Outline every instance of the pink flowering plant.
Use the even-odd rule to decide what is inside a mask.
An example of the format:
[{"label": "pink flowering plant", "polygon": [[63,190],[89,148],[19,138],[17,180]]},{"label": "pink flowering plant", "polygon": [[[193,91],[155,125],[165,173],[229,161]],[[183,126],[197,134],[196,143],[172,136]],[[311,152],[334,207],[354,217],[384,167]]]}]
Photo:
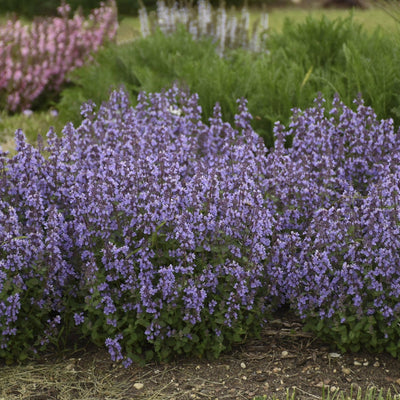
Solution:
[{"label": "pink flowering plant", "polygon": [[79,67],[89,60],[92,53],[97,51],[101,45],[115,37],[117,26],[117,15],[115,3],[111,1],[106,4],[102,3],[100,7],[92,11],[86,19],[77,12],[70,18],[70,5],[64,4],[58,8],[60,16],[55,18],[35,19],[30,25],[24,25],[18,20],[10,20],[0,27],[0,106],[4,109],[14,112],[29,109],[38,97],[47,93],[58,92],[65,81],[68,73],[75,68]]}]

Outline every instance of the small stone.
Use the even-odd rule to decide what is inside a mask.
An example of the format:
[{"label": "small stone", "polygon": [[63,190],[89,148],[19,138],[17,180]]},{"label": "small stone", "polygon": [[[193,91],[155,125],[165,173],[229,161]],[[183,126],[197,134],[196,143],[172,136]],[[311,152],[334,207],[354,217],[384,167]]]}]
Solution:
[{"label": "small stone", "polygon": [[363,361],[363,366],[368,366],[369,364],[368,360],[367,362],[366,360],[364,363]]},{"label": "small stone", "polygon": [[354,361],[354,365],[357,366],[361,366],[362,365],[359,361],[355,360],[357,361]]},{"label": "small stone", "polygon": [[284,350],[286,351],[282,351],[282,354],[281,352],[282,357],[287,357],[289,353],[287,352],[289,351]]},{"label": "small stone", "polygon": [[246,376],[242,376],[242,380],[247,380],[247,377]]},{"label": "small stone", "polygon": [[240,365],[241,368],[244,369],[246,368],[246,365],[243,361]]},{"label": "small stone", "polygon": [[328,357],[335,358],[339,358],[342,356],[338,353],[334,353],[335,352],[327,354],[330,356]]},{"label": "small stone", "polygon": [[256,372],[257,374],[261,374],[262,372],[262,370],[257,370]]},{"label": "small stone", "polygon": [[281,371],[281,368],[277,367],[274,367],[273,370],[274,373],[276,373]]},{"label": "small stone", "polygon": [[135,383],[134,386],[135,389],[139,390],[143,389],[144,385],[143,383]]},{"label": "small stone", "polygon": [[342,370],[343,373],[347,375],[348,375],[352,372],[351,371],[349,368],[343,367]]},{"label": "small stone", "polygon": [[381,364],[377,361],[372,365],[375,367],[379,367],[380,365]]},{"label": "small stone", "polygon": [[198,365],[195,367],[196,370],[200,370],[201,367]]},{"label": "small stone", "polygon": [[333,369],[333,373],[336,373],[338,371],[335,369]]}]

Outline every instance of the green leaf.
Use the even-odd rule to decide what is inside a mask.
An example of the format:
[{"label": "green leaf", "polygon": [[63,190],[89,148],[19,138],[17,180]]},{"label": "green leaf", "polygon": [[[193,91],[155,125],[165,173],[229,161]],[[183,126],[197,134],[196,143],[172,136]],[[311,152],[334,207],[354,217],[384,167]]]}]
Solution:
[{"label": "green leaf", "polygon": [[386,347],[386,351],[392,355],[393,357],[397,357],[398,351],[399,350],[397,345],[393,342],[390,342]]}]

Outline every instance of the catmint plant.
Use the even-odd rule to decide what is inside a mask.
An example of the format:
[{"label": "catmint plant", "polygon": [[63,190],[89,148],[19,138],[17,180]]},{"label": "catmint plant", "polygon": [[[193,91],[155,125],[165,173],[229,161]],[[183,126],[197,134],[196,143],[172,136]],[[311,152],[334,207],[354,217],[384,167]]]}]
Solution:
[{"label": "catmint plant", "polygon": [[[96,113],[91,102],[82,107],[84,119],[80,126],[66,125],[60,138],[50,129],[47,139],[48,146],[43,150],[27,145],[21,133],[17,133],[17,155],[8,161],[3,157],[1,196],[1,290],[0,327],[3,333],[4,356],[10,356],[11,343],[25,342],[38,351],[46,341],[57,338],[59,328],[78,330],[99,345],[106,346],[113,360],[121,360],[128,366],[131,361],[146,358],[166,359],[177,354],[217,355],[231,344],[260,329],[266,311],[265,300],[267,296],[263,265],[268,256],[275,219],[274,211],[265,200],[267,195],[261,184],[267,168],[264,145],[261,138],[252,130],[245,100],[240,101],[234,127],[224,122],[218,105],[209,124],[202,123],[197,95],[190,96],[174,87],[166,92],[139,96],[138,105],[132,109],[125,93],[117,90]],[[35,336],[26,340],[31,329]]]},{"label": "catmint plant", "polygon": [[[323,99],[318,98],[314,107],[303,112],[296,109],[288,130],[277,124],[275,149],[268,154],[269,167],[266,182],[279,214],[277,228],[266,273],[275,277],[274,284],[269,290],[282,301],[290,304],[307,322],[308,327],[327,339],[332,339],[342,349],[357,350],[361,347],[381,351],[385,349],[399,356],[400,276],[399,230],[400,222],[399,203],[400,199],[399,176],[400,134],[395,132],[391,120],[379,121],[371,109],[358,100],[356,112],[347,107],[336,98],[328,115],[323,105]],[[290,137],[292,144],[288,149],[284,142]]]},{"label": "catmint plant", "polygon": [[21,131],[16,134],[17,154],[11,160],[3,153],[0,160],[0,290],[0,358],[22,360],[46,348],[49,343],[56,344],[65,319],[66,308],[63,300],[74,292],[72,281],[77,277],[71,262],[72,243],[64,215],[52,199],[53,182],[44,158],[38,150],[27,144]]},{"label": "catmint plant", "polygon": [[51,344],[59,345],[61,335],[80,334],[107,348],[112,359],[128,366],[134,361],[150,359],[165,360],[179,354],[216,356],[246,335],[259,332],[270,312],[286,302],[320,337],[333,341],[341,350],[384,350],[399,357],[400,319],[400,231],[400,138],[391,120],[378,120],[372,109],[358,100],[354,111],[335,98],[331,108],[326,110],[323,98],[316,98],[315,106],[304,111],[294,110],[290,126],[275,125],[275,147],[268,152],[260,137],[252,130],[245,100],[239,101],[234,127],[223,121],[218,104],[208,123],[203,123],[197,95],[190,95],[175,86],[166,92],[140,95],[134,109],[123,90],[112,92],[110,100],[97,109],[92,102],[82,105],[83,122],[77,127],[67,123],[60,136],[50,129],[46,148],[28,145],[21,131],[16,132],[17,154],[12,158],[0,153],[0,357],[10,359],[27,357]]},{"label": "catmint plant", "polygon": [[[165,359],[175,354],[190,353],[202,355],[209,351],[215,356],[250,329],[259,327],[264,305],[263,263],[267,256],[275,218],[273,212],[265,202],[260,180],[266,170],[265,149],[261,140],[251,128],[245,102],[240,103],[235,129],[222,121],[218,106],[209,126],[202,123],[197,96],[189,96],[175,87],[164,94],[140,95],[136,109],[130,107],[124,92],[115,92],[108,103],[95,114],[89,105],[84,109],[85,120],[79,128],[66,127],[62,141],[64,159],[57,169],[72,169],[68,183],[58,195],[71,209],[71,230],[75,232],[74,242],[81,255],[82,277],[79,292],[85,299],[77,309],[76,319],[83,332],[99,343],[105,343],[114,361],[121,359],[128,363],[138,355]],[[50,145],[50,154],[61,151]]]}]

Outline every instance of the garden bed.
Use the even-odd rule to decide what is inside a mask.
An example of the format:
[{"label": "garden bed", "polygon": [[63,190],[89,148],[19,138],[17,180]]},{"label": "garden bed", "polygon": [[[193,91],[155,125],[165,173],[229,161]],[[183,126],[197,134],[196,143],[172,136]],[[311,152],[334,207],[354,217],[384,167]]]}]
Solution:
[{"label": "garden bed", "polygon": [[[364,398],[374,387],[376,396],[371,391],[369,399],[378,399],[378,393],[382,389],[382,399],[391,399],[385,395],[390,391],[393,398],[400,393],[400,362],[389,355],[361,353],[340,355],[302,330],[300,321],[289,314],[281,314],[264,330],[260,339],[249,341],[216,360],[181,358],[169,363],[150,363],[144,366],[132,366],[127,369],[110,361],[108,353],[89,345],[83,350],[57,357],[50,354],[37,362],[22,366],[1,366],[0,397],[9,400],[25,399],[46,400],[50,399],[67,400],[77,399],[86,400],[92,399],[137,400],[243,399],[250,400],[257,396],[268,395],[267,399],[287,399],[287,391],[297,399],[320,399],[325,389],[325,399],[329,395],[331,399]],[[358,389],[362,390],[362,397],[356,397]]]}]

